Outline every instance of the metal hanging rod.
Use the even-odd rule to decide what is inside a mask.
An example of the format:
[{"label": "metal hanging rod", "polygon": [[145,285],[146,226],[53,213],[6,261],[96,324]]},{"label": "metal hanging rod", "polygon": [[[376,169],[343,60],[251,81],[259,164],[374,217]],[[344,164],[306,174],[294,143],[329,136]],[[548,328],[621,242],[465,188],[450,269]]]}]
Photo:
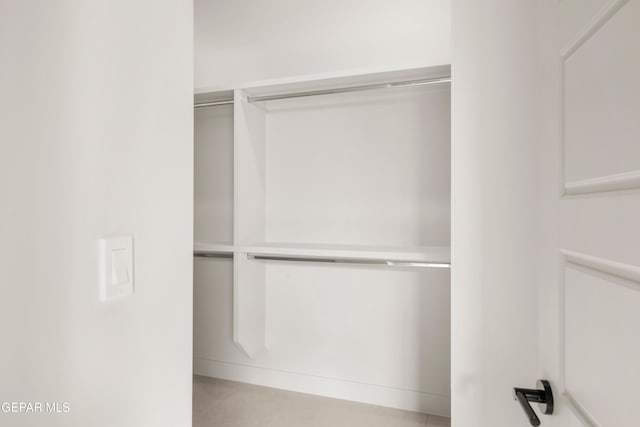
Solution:
[{"label": "metal hanging rod", "polygon": [[446,269],[450,269],[450,263],[439,262],[419,261],[386,260],[366,258],[327,257],[309,257],[285,255],[268,255],[247,253],[247,259],[252,260],[279,261],[308,262],[319,263],[346,264],[378,265],[396,267],[414,267],[425,268]]},{"label": "metal hanging rod", "polygon": [[354,92],[381,89],[409,87],[421,86],[450,83],[452,79],[448,76],[444,77],[415,80],[396,82],[364,85],[312,91],[286,93],[282,94],[258,96],[251,96],[247,97],[247,102],[255,102],[312,96],[334,94]]},{"label": "metal hanging rod", "polygon": [[194,251],[193,254],[194,257],[213,258],[233,258],[233,254],[232,252],[210,251]]},{"label": "metal hanging rod", "polygon": [[229,105],[234,104],[234,100],[232,99],[226,99],[228,100],[213,101],[194,104],[194,108],[200,108],[214,106]]}]

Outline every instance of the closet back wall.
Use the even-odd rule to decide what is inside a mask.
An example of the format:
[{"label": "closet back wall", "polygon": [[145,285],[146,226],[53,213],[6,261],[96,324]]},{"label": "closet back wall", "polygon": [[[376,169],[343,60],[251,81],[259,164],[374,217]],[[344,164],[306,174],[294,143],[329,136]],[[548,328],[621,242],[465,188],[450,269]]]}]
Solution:
[{"label": "closet back wall", "polygon": [[195,0],[195,88],[213,88],[223,86],[232,86],[236,83],[300,75],[337,72],[358,69],[405,69],[450,63],[450,0],[334,0],[312,1],[286,0]]}]

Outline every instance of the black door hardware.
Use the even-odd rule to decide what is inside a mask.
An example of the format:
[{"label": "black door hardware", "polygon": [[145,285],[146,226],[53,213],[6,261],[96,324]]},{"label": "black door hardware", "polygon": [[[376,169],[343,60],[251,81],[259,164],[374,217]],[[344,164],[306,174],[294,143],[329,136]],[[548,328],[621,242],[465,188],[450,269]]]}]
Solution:
[{"label": "black door hardware", "polygon": [[539,410],[545,414],[552,414],[554,409],[554,403],[552,390],[550,384],[547,380],[537,380],[537,387],[542,389],[535,389],[513,388],[514,398],[517,399],[525,412],[532,426],[540,426],[540,420],[528,402],[532,402],[539,403]]}]

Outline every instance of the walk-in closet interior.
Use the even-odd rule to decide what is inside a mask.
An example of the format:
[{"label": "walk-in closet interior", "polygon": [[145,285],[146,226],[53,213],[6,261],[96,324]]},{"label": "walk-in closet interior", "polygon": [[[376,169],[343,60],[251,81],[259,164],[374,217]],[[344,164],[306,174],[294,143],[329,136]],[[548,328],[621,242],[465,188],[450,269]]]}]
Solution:
[{"label": "walk-in closet interior", "polygon": [[281,76],[252,82],[213,85],[195,90],[194,375],[202,376],[446,417],[450,416],[450,102],[451,92],[450,67],[446,64],[409,67],[389,63],[376,68]]}]

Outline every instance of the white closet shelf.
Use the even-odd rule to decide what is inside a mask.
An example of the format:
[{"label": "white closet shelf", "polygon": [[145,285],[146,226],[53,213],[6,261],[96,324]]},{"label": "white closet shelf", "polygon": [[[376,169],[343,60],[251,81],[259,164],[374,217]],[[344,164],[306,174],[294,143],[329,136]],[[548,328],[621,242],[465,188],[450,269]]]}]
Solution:
[{"label": "white closet shelf", "polygon": [[217,242],[213,243],[199,242],[194,242],[194,246],[193,248],[194,252],[203,252],[226,253],[233,253],[234,249],[234,246],[232,242]]},{"label": "white closet shelf", "polygon": [[[196,93],[194,96],[194,104],[218,103],[222,103],[230,101],[233,103],[234,94],[233,90],[224,90],[211,93]],[[219,105],[224,105],[223,103]]]},{"label": "white closet shelf", "polygon": [[303,257],[335,259],[370,260],[427,263],[439,263],[446,264],[450,263],[450,248],[439,246],[432,247],[418,246],[399,247],[395,246],[355,245],[331,244],[313,244],[264,242],[257,244],[242,246],[241,251],[246,254],[257,255],[273,255],[287,257]]},{"label": "white closet shelf", "polygon": [[425,78],[440,77],[450,75],[451,65],[417,65],[413,67],[399,69],[395,67],[380,67],[364,69],[357,69],[308,75],[302,75],[256,81],[231,82],[222,86],[203,87],[195,88],[195,103],[226,99],[233,90],[240,88],[245,89],[252,95],[268,95],[285,90],[316,90],[329,89],[344,85],[351,86],[366,84],[373,84],[386,83],[391,81],[410,80],[417,78]]}]

